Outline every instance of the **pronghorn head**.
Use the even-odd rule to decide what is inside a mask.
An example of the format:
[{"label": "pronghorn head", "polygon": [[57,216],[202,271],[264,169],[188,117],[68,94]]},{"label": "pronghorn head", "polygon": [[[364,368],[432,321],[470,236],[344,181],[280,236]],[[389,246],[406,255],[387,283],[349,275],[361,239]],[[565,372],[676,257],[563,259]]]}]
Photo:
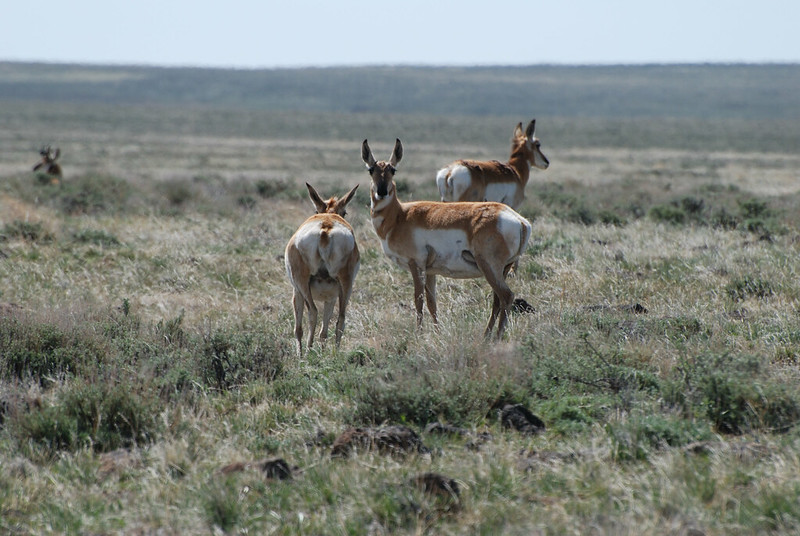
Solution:
[{"label": "pronghorn head", "polygon": [[521,121],[517,126],[514,133],[515,141],[519,144],[524,147],[524,153],[529,163],[535,167],[543,170],[549,168],[549,161],[545,155],[541,152],[541,145],[540,141],[535,135],[535,118],[529,124],[523,134]]},{"label": "pronghorn head", "polygon": [[397,139],[392,153],[388,161],[376,161],[373,155],[366,139],[365,139],[362,145],[362,159],[366,165],[372,180],[371,191],[372,204],[394,194],[395,190],[393,179],[396,170],[396,165],[401,161],[403,154],[403,149],[401,141]]},{"label": "pronghorn head", "polygon": [[342,217],[345,217],[347,213],[346,208],[347,204],[352,200],[358,187],[358,183],[348,194],[340,198],[332,197],[327,200],[323,200],[312,186],[308,183],[306,183],[310,198],[315,207],[316,213],[321,214],[327,213],[330,214],[337,214]]},{"label": "pronghorn head", "polygon": [[44,146],[40,149],[39,153],[42,158],[40,162],[34,167],[34,171],[43,165],[53,164],[60,156],[60,148],[56,148],[54,155],[51,155],[52,148],[49,145],[48,146]]}]

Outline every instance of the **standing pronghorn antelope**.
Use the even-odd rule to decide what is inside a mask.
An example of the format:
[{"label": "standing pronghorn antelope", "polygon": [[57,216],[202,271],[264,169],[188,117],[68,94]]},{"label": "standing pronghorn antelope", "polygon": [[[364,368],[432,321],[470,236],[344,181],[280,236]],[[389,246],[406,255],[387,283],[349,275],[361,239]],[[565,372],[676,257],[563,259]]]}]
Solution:
[{"label": "standing pronghorn antelope", "polygon": [[548,169],[549,161],[541,151],[540,142],[535,136],[535,118],[529,124],[525,132],[522,131],[522,123],[518,123],[513,134],[511,154],[507,165],[495,160],[491,161],[459,160],[438,171],[436,180],[442,201],[494,201],[504,203],[515,209],[524,201],[524,189],[529,179],[531,165],[540,169]]},{"label": "standing pronghorn antelope", "polygon": [[342,198],[333,198],[323,201],[313,187],[306,182],[310,197],[316,208],[316,214],[308,218],[298,229],[291,238],[285,249],[285,264],[288,276],[293,286],[293,300],[295,324],[294,332],[302,355],[302,323],[304,307],[308,309],[309,319],[309,330],[308,347],[313,344],[317,320],[317,310],[315,300],[324,302],[323,321],[320,339],[325,341],[335,301],[338,297],[338,317],[336,327],[336,344],[339,345],[344,329],[346,308],[351,295],[354,281],[360,265],[360,255],[351,226],[345,221],[346,205],[352,200],[358,185]]},{"label": "standing pronghorn antelope", "polygon": [[525,250],[531,233],[531,223],[507,206],[496,202],[470,203],[446,203],[425,201],[400,203],[393,177],[403,154],[402,143],[397,139],[389,161],[376,162],[366,140],[362,143],[362,157],[371,175],[371,213],[372,221],[385,253],[391,260],[410,271],[414,285],[414,298],[418,327],[422,322],[422,307],[424,298],[434,323],[438,325],[436,305],[436,274],[454,278],[485,278],[493,290],[492,312],[484,334],[487,338],[491,335],[495,321],[498,320],[497,337],[502,336],[507,322],[508,310],[513,301],[513,294],[505,280],[506,275]]},{"label": "standing pronghorn antelope", "polygon": [[51,148],[49,145],[41,148],[39,153],[42,158],[33,168],[35,172],[43,166],[46,166],[44,170],[46,173],[52,177],[51,183],[57,184],[62,176],[62,170],[60,166],[56,161],[60,155],[60,148],[56,148],[55,153],[52,157],[51,155]]}]

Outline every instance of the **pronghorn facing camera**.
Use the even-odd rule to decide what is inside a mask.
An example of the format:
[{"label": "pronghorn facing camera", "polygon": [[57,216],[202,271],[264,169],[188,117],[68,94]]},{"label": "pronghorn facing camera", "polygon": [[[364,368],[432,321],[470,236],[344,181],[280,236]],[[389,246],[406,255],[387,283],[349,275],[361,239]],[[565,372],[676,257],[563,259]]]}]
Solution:
[{"label": "pronghorn facing camera", "polygon": [[51,155],[51,148],[49,145],[41,148],[39,152],[42,160],[33,167],[33,171],[37,171],[44,166],[44,171],[52,177],[50,182],[57,184],[60,180],[62,176],[62,170],[60,166],[56,161],[60,155],[60,148],[56,148],[54,155]]},{"label": "pronghorn facing camera", "polygon": [[346,309],[360,263],[360,256],[351,225],[345,221],[346,205],[353,199],[358,184],[345,196],[324,201],[312,186],[306,183],[310,197],[316,208],[316,214],[308,218],[291,237],[285,249],[285,264],[288,276],[293,287],[293,301],[295,325],[294,332],[302,355],[302,322],[304,308],[308,310],[309,320],[308,347],[313,344],[317,321],[317,308],[314,300],[324,302],[323,321],[320,339],[325,342],[334,305],[338,298],[338,317],[336,327],[336,345],[339,345],[344,330]]},{"label": "pronghorn facing camera", "polygon": [[511,153],[508,163],[502,163],[496,160],[490,161],[459,160],[443,168],[437,173],[436,180],[442,201],[494,201],[504,203],[515,209],[524,201],[524,189],[529,179],[531,165],[542,170],[549,168],[549,161],[541,151],[540,142],[535,136],[535,118],[523,133],[521,122],[517,125],[513,135]]},{"label": "pronghorn facing camera", "polygon": [[531,233],[531,224],[507,205],[493,202],[471,203],[446,203],[425,201],[400,203],[393,177],[403,154],[402,143],[397,139],[389,161],[376,161],[365,139],[362,145],[362,156],[371,177],[371,218],[385,253],[391,260],[410,271],[414,285],[414,299],[418,327],[422,322],[422,307],[424,298],[434,323],[438,324],[436,298],[436,275],[454,278],[485,278],[493,290],[492,312],[484,334],[487,338],[491,336],[494,325],[498,321],[497,338],[501,337],[506,327],[508,311],[513,301],[513,294],[506,282],[506,275],[525,250]]}]

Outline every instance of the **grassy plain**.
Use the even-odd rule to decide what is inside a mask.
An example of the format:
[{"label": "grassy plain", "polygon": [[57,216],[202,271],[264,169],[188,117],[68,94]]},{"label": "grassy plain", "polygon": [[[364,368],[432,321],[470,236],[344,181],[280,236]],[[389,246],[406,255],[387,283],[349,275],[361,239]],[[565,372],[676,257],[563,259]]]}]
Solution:
[{"label": "grassy plain", "polygon": [[[404,199],[435,199],[434,170],[458,157],[506,159],[513,125],[529,117],[270,111],[20,101],[0,109],[0,508],[0,530],[14,534],[236,534],[774,534],[800,531],[800,277],[800,186],[794,121],[783,119],[539,119],[538,134],[553,165],[545,172],[534,171],[522,212],[534,222],[534,236],[511,287],[536,310],[515,316],[502,343],[485,343],[480,336],[489,311],[489,287],[479,281],[439,280],[440,330],[415,330],[410,276],[385,259],[368,217],[368,180],[359,156],[361,139],[368,138],[377,158],[387,157],[395,137],[402,137],[407,152],[396,177]],[[363,255],[341,349],[317,346],[301,360],[294,353],[290,289],[281,260],[286,240],[310,212],[305,180],[325,195],[340,195],[359,182],[359,195],[348,211]],[[347,427],[404,424],[417,431],[432,453],[397,458],[366,451],[344,460],[330,457],[333,439]],[[523,404],[546,422],[546,431],[532,437],[501,428],[497,411],[514,402]],[[223,474],[225,465],[279,456],[298,468],[291,481],[267,479],[257,469]],[[58,187],[30,171],[42,142],[61,146],[65,177]],[[459,501],[429,495],[412,483],[424,472],[442,473],[459,483]],[[423,431],[434,420],[465,428],[474,435],[443,436]]]}]

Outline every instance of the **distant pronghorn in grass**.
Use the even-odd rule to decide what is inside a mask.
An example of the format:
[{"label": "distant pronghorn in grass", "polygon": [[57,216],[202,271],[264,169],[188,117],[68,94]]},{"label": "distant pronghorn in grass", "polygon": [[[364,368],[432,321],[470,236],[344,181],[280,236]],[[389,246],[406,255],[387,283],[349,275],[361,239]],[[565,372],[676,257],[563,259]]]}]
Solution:
[{"label": "distant pronghorn in grass", "polygon": [[434,323],[438,325],[436,297],[436,275],[454,278],[485,278],[493,290],[492,312],[484,334],[487,338],[491,336],[495,321],[498,321],[497,337],[502,336],[507,322],[508,311],[513,302],[513,294],[505,280],[509,271],[526,249],[531,232],[531,224],[507,205],[493,202],[471,203],[447,203],[424,201],[401,203],[397,197],[396,185],[393,178],[403,154],[402,143],[397,139],[389,161],[376,161],[365,139],[362,145],[362,156],[371,177],[371,214],[373,225],[386,255],[393,261],[411,272],[414,285],[414,299],[418,327],[422,322],[423,297]]},{"label": "distant pronghorn in grass", "polygon": [[56,161],[60,155],[60,148],[56,148],[54,155],[51,156],[51,148],[49,145],[41,148],[39,152],[42,160],[33,167],[33,171],[37,171],[45,165],[44,172],[51,177],[50,183],[57,184],[60,182],[62,175],[62,170],[60,165]]},{"label": "distant pronghorn in grass", "polygon": [[524,133],[522,129],[522,123],[518,123],[513,134],[511,153],[508,163],[504,164],[496,160],[490,161],[459,160],[438,171],[436,179],[442,201],[494,201],[504,203],[515,209],[524,201],[524,189],[529,179],[531,165],[540,169],[548,169],[549,161],[541,151],[539,139],[535,137],[535,118],[529,124]]},{"label": "distant pronghorn in grass", "polygon": [[360,265],[360,255],[351,226],[345,221],[346,205],[352,200],[358,185],[342,198],[332,197],[326,201],[322,200],[314,188],[306,182],[310,197],[316,208],[316,214],[308,218],[291,237],[285,249],[285,263],[287,274],[293,287],[293,299],[295,326],[294,332],[302,355],[302,323],[304,307],[308,309],[309,321],[308,347],[313,344],[317,321],[315,300],[324,302],[323,321],[320,339],[326,340],[335,301],[338,297],[338,318],[336,326],[336,344],[339,345],[344,329],[346,308],[351,295],[354,281]]}]

